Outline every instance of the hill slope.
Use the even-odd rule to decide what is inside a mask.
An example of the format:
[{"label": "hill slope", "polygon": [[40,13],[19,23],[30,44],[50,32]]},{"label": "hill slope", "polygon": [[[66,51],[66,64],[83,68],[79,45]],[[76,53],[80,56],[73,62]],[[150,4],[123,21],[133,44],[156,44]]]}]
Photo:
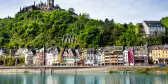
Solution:
[{"label": "hill slope", "polygon": [[[132,23],[128,24],[125,24],[115,23],[113,19],[111,20],[106,19],[105,21],[90,19],[88,15],[84,14],[78,16],[74,16],[71,11],[59,10],[55,10],[51,12],[47,12],[33,11],[20,14],[15,14],[17,15],[13,18],[8,18],[0,19],[0,47],[11,48],[15,46],[24,47],[34,47],[39,48],[43,46],[44,43],[48,47],[52,46],[73,47],[94,47],[118,45],[132,46],[135,45],[145,45],[146,41],[149,40],[150,44],[153,45],[157,45],[162,44],[163,41],[162,36],[157,38],[150,38],[150,40],[146,38],[143,38],[143,36],[140,32],[140,27],[137,23],[137,25],[133,25]],[[168,21],[166,18],[166,20],[162,21],[165,22]]]}]

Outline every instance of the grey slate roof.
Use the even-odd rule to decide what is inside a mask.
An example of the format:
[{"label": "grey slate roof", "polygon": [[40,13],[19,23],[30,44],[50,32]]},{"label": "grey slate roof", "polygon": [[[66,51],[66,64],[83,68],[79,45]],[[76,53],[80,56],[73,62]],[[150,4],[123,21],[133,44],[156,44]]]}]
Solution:
[{"label": "grey slate roof", "polygon": [[160,21],[143,21],[148,25],[146,26],[153,27],[164,27],[163,24],[162,25]]},{"label": "grey slate roof", "polygon": [[95,54],[96,53],[96,49],[94,48],[87,48],[87,53],[90,54]]}]

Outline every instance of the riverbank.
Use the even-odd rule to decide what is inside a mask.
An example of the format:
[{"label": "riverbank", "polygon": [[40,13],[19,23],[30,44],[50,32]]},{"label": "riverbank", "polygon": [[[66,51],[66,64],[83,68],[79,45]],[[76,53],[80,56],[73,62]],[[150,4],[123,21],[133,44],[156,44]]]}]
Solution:
[{"label": "riverbank", "polygon": [[137,71],[135,70],[150,68],[148,69],[152,70],[152,68],[156,68],[156,66],[105,66],[93,67],[85,66],[87,67],[80,66],[72,67],[68,66],[70,67],[64,66],[29,66],[25,67],[0,67],[0,74],[16,73],[41,73],[45,72],[54,73],[58,73],[73,72],[82,72],[80,73],[87,72],[93,72],[91,73],[98,72],[109,72],[110,70],[115,71],[119,71],[117,72],[124,71]]}]

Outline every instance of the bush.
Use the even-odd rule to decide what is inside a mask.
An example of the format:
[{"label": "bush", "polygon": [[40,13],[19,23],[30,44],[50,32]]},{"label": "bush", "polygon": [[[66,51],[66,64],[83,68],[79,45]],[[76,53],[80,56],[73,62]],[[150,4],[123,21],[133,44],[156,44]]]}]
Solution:
[{"label": "bush", "polygon": [[148,73],[152,70],[149,68],[144,68],[142,69],[137,69],[136,72],[139,73]]},{"label": "bush", "polygon": [[[16,57],[8,56],[4,57],[3,58],[3,59],[0,58],[0,60],[3,60],[5,59],[5,64],[3,65],[8,66],[15,66],[16,58]],[[23,55],[22,57],[18,57],[17,60],[18,58],[17,65],[17,66],[21,66],[25,65],[25,57]]]},{"label": "bush", "polygon": [[29,71],[25,70],[24,73],[29,73]]},{"label": "bush", "polygon": [[118,71],[110,70],[109,69],[109,73],[116,73]]},{"label": "bush", "polygon": [[21,64],[17,64],[17,66],[25,66],[25,63],[19,63]]},{"label": "bush", "polygon": [[18,58],[18,64],[22,64],[25,63],[25,58],[26,57],[22,56]]},{"label": "bush", "polygon": [[15,59],[15,57],[7,56],[5,59],[5,66],[14,66],[15,64],[16,57]]}]

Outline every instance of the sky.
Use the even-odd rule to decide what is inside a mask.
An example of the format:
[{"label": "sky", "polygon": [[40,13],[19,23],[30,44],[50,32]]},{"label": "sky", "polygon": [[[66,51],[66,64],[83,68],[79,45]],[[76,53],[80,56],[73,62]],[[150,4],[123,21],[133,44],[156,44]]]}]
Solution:
[{"label": "sky", "polygon": [[[90,17],[94,19],[99,19],[103,20],[106,18],[110,19],[108,20],[114,19],[115,22],[120,23],[130,23],[128,22],[137,23],[141,22],[144,20],[159,20],[163,17],[164,17],[168,16],[168,0],[55,0],[55,4],[58,4],[61,8],[66,9],[70,8],[74,8],[76,13],[89,13]],[[0,18],[3,18],[9,16],[15,17],[13,16],[19,11],[20,7],[28,6],[33,4],[34,2],[35,1],[38,3],[41,1],[39,0],[0,0],[1,1],[0,6]],[[43,2],[45,2],[48,0],[40,0]]]}]

